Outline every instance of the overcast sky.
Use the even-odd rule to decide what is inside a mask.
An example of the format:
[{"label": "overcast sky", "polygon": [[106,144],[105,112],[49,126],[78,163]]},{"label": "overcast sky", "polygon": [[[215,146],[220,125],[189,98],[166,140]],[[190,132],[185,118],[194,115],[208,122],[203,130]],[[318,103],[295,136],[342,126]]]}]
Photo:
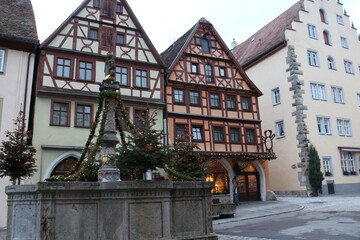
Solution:
[{"label": "overcast sky", "polygon": [[[229,47],[234,38],[239,43],[245,40],[258,30],[283,12],[299,0],[190,0],[127,0],[130,6],[159,53],[163,51],[188,30],[203,16],[212,23],[224,41]],[[36,19],[39,38],[41,42],[45,40],[84,0],[60,0],[56,4],[54,0],[31,0],[34,10]],[[350,18],[359,32],[360,28],[360,0],[340,0]]]}]

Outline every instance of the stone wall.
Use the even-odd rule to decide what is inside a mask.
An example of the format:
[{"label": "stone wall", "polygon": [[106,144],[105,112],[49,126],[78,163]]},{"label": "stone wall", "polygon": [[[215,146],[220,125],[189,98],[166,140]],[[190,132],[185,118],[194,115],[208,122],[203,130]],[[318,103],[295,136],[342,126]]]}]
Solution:
[{"label": "stone wall", "polygon": [[152,240],[156,239],[160,240],[211,239],[217,240],[212,228],[211,189],[214,183],[204,182],[140,181],[123,181],[119,182],[70,183],[56,182],[43,182],[33,185],[7,186],[6,191],[8,198],[8,218],[7,239],[28,240],[71,240],[75,239],[100,240]]}]

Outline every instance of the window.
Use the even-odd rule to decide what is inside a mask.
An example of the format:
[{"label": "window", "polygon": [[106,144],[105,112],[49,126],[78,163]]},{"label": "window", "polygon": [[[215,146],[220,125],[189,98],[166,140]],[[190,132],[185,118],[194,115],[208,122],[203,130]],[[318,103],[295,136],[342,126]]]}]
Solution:
[{"label": "window", "polygon": [[344,104],[345,102],[344,103],[344,98],[343,89],[338,87],[331,87],[332,96],[334,103],[339,103]]},{"label": "window", "polygon": [[324,44],[325,43],[327,45],[332,45],[331,42],[330,33],[329,32],[325,30],[326,31],[323,31]]},{"label": "window", "polygon": [[347,38],[343,37],[339,37],[341,38],[341,46],[346,49],[350,48],[349,47],[348,43]]},{"label": "window", "polygon": [[127,129],[128,126],[127,121],[129,117],[129,108],[124,108],[124,110],[122,111],[117,112],[117,116],[120,124],[121,124],[122,129]]},{"label": "window", "polygon": [[285,136],[284,125],[283,121],[280,121],[276,122],[276,134],[277,138],[280,138]]},{"label": "window", "polygon": [[116,8],[116,13],[121,14],[122,12],[122,8],[123,10],[121,3],[117,3]]},{"label": "window", "polygon": [[279,88],[276,88],[272,90],[272,100],[273,106],[276,105],[280,104],[281,103],[280,96],[280,92]]},{"label": "window", "polygon": [[200,105],[200,93],[196,91],[190,91],[189,93],[190,105]]},{"label": "window", "polygon": [[216,41],[212,40],[210,42],[210,47],[212,48],[216,48]]},{"label": "window", "polygon": [[210,94],[210,106],[216,108],[220,108],[220,98],[219,94]]},{"label": "window", "polygon": [[331,57],[330,56],[327,58],[328,68],[333,70],[337,69],[336,68],[335,60]]},{"label": "window", "polygon": [[203,38],[202,41],[202,52],[205,53],[210,53],[210,49],[209,42],[207,39]]},{"label": "window", "polygon": [[181,139],[186,140],[188,139],[184,139],[186,135],[186,125],[184,124],[176,124],[175,127],[176,134],[175,137],[177,139]]},{"label": "window", "polygon": [[344,61],[344,65],[346,73],[354,74],[352,63],[352,62],[345,60]]},{"label": "window", "polygon": [[115,2],[112,0],[101,0],[101,16],[106,17],[113,18],[115,17],[115,13],[116,7]]},{"label": "window", "polygon": [[184,103],[184,90],[176,89],[174,89],[174,102],[177,103]]},{"label": "window", "polygon": [[125,36],[122,34],[117,34],[116,43],[116,44],[120,45],[124,45],[125,43]]},{"label": "window", "polygon": [[242,110],[245,111],[250,111],[252,110],[251,105],[251,98],[249,97],[243,97],[241,98],[241,102]]},{"label": "window", "polygon": [[115,40],[115,32],[113,28],[102,28],[101,32],[100,33],[101,37],[100,38],[100,46],[101,50],[108,51],[114,51]]},{"label": "window", "polygon": [[76,108],[75,123],[75,127],[83,127],[88,128],[91,126],[92,116],[92,107],[91,105],[81,104],[76,104]]},{"label": "window", "polygon": [[229,180],[229,174],[225,168],[220,162],[215,160],[216,161],[211,161],[211,162],[206,169],[208,173],[206,177],[206,181],[210,181],[214,182],[215,187],[211,189],[211,193],[214,194],[228,194],[230,193]]},{"label": "window", "polygon": [[255,130],[253,129],[245,129],[245,137],[246,143],[253,144],[255,143]]},{"label": "window", "polygon": [[310,38],[317,39],[317,37],[316,26],[309,24],[308,25],[308,34]]},{"label": "window", "polygon": [[93,6],[97,8],[101,7],[100,6],[100,0],[93,0]]},{"label": "window", "polygon": [[350,120],[342,119],[337,119],[337,127],[339,136],[344,136],[351,137],[352,135]]},{"label": "window", "polygon": [[94,40],[98,40],[98,36],[99,38],[98,33],[98,29],[90,29],[89,32],[89,39]]},{"label": "window", "polygon": [[307,51],[308,55],[308,59],[309,65],[314,66],[319,66],[319,63],[318,56],[317,52],[309,50]]},{"label": "window", "polygon": [[239,143],[240,141],[240,129],[238,128],[230,128],[229,133],[230,131],[230,142],[235,143]]},{"label": "window", "polygon": [[343,25],[344,25],[343,17],[340,15],[336,15],[337,21],[338,24]]},{"label": "window", "polygon": [[224,142],[224,136],[223,127],[213,127],[214,141],[215,142]]},{"label": "window", "polygon": [[195,40],[195,45],[201,46],[202,44],[202,39],[198,37],[196,37]]},{"label": "window", "polygon": [[144,125],[144,122],[147,118],[147,110],[139,109],[135,109],[134,113],[135,117],[134,115],[134,120],[135,124],[134,124],[136,129],[143,129]]},{"label": "window", "polygon": [[326,176],[332,176],[333,174],[332,169],[332,165],[331,158],[329,157],[323,157],[322,159],[324,174]]},{"label": "window", "polygon": [[311,89],[312,97],[314,100],[318,100],[325,101],[327,100],[326,96],[326,92],[325,85],[321,84],[313,83],[310,84]]},{"label": "window", "polygon": [[3,73],[4,72],[5,58],[5,51],[6,50],[0,49],[0,73]]},{"label": "window", "polygon": [[319,134],[324,135],[331,135],[331,129],[330,122],[330,118],[326,117],[317,117],[317,121],[318,129]]},{"label": "window", "polygon": [[68,157],[60,162],[54,169],[51,174],[51,176],[60,176],[64,175],[73,169],[78,161],[78,159],[74,157]]},{"label": "window", "polygon": [[57,76],[60,77],[70,78],[71,62],[71,60],[69,59],[61,58],[57,58]]},{"label": "window", "polygon": [[52,102],[52,108],[51,125],[60,126],[70,126],[69,122],[70,110],[70,103],[66,102]]},{"label": "window", "polygon": [[228,95],[227,98],[226,104],[228,110],[235,110],[236,108],[236,96]]},{"label": "window", "polygon": [[226,77],[226,68],[224,67],[220,67],[219,69],[219,73],[220,77]]},{"label": "window", "polygon": [[203,139],[202,134],[202,127],[200,126],[193,126],[192,129],[193,140],[200,141],[204,140]]},{"label": "window", "polygon": [[191,63],[191,73],[197,74],[198,72],[198,64],[196,63]]},{"label": "window", "polygon": [[358,93],[357,96],[358,105],[360,108],[360,93]]},{"label": "window", "polygon": [[81,61],[79,61],[79,76],[78,76],[80,80],[91,81],[93,80],[92,74],[93,70],[93,63],[89,62]]},{"label": "window", "polygon": [[128,68],[126,67],[119,66],[115,68],[116,73],[115,74],[116,81],[121,85],[129,85],[128,82]]},{"label": "window", "polygon": [[319,10],[319,11],[321,22],[326,23],[327,23],[327,19],[325,11],[322,9]]},{"label": "window", "polygon": [[354,158],[354,154],[351,152],[341,152],[341,163],[343,174],[344,175],[357,175],[357,169],[356,163]]},{"label": "window", "polygon": [[137,68],[136,73],[136,85],[135,83],[136,87],[138,87],[147,88],[148,84],[147,86],[147,71],[143,70],[138,70]]},{"label": "window", "polygon": [[205,64],[205,69],[206,81],[209,82],[214,82],[213,73],[212,66],[208,64],[206,66]]}]

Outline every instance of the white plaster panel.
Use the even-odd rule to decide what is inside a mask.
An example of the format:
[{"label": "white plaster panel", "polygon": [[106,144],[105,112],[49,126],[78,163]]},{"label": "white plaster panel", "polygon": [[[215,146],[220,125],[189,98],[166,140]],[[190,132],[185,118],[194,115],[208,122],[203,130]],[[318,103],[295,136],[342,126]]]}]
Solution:
[{"label": "white plaster panel", "polygon": [[143,50],[139,50],[138,53],[138,59],[136,60],[140,61],[147,62],[147,60]]},{"label": "white plaster panel", "polygon": [[120,86],[120,91],[121,95],[127,96],[131,96],[131,90],[127,88],[121,88]]},{"label": "white plaster panel", "polygon": [[142,97],[149,98],[150,98],[151,94],[151,92],[149,91],[142,91]]},{"label": "white plaster panel", "polygon": [[49,46],[56,47],[58,47],[63,40],[64,38],[64,36],[60,36],[58,35],[53,41],[52,40],[50,44],[49,42]]},{"label": "white plaster panel", "polygon": [[136,97],[140,97],[140,91],[138,90],[133,90],[133,96]]},{"label": "white plaster panel", "polygon": [[44,76],[43,79],[43,86],[50,87],[55,87],[51,78],[52,77]]}]

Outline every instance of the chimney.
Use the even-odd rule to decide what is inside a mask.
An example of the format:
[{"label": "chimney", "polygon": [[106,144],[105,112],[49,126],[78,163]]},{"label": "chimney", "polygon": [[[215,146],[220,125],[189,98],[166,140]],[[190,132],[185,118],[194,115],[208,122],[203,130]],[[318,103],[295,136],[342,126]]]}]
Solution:
[{"label": "chimney", "polygon": [[231,49],[233,49],[238,45],[236,41],[235,42],[235,38],[233,38],[233,42],[231,44]]}]

